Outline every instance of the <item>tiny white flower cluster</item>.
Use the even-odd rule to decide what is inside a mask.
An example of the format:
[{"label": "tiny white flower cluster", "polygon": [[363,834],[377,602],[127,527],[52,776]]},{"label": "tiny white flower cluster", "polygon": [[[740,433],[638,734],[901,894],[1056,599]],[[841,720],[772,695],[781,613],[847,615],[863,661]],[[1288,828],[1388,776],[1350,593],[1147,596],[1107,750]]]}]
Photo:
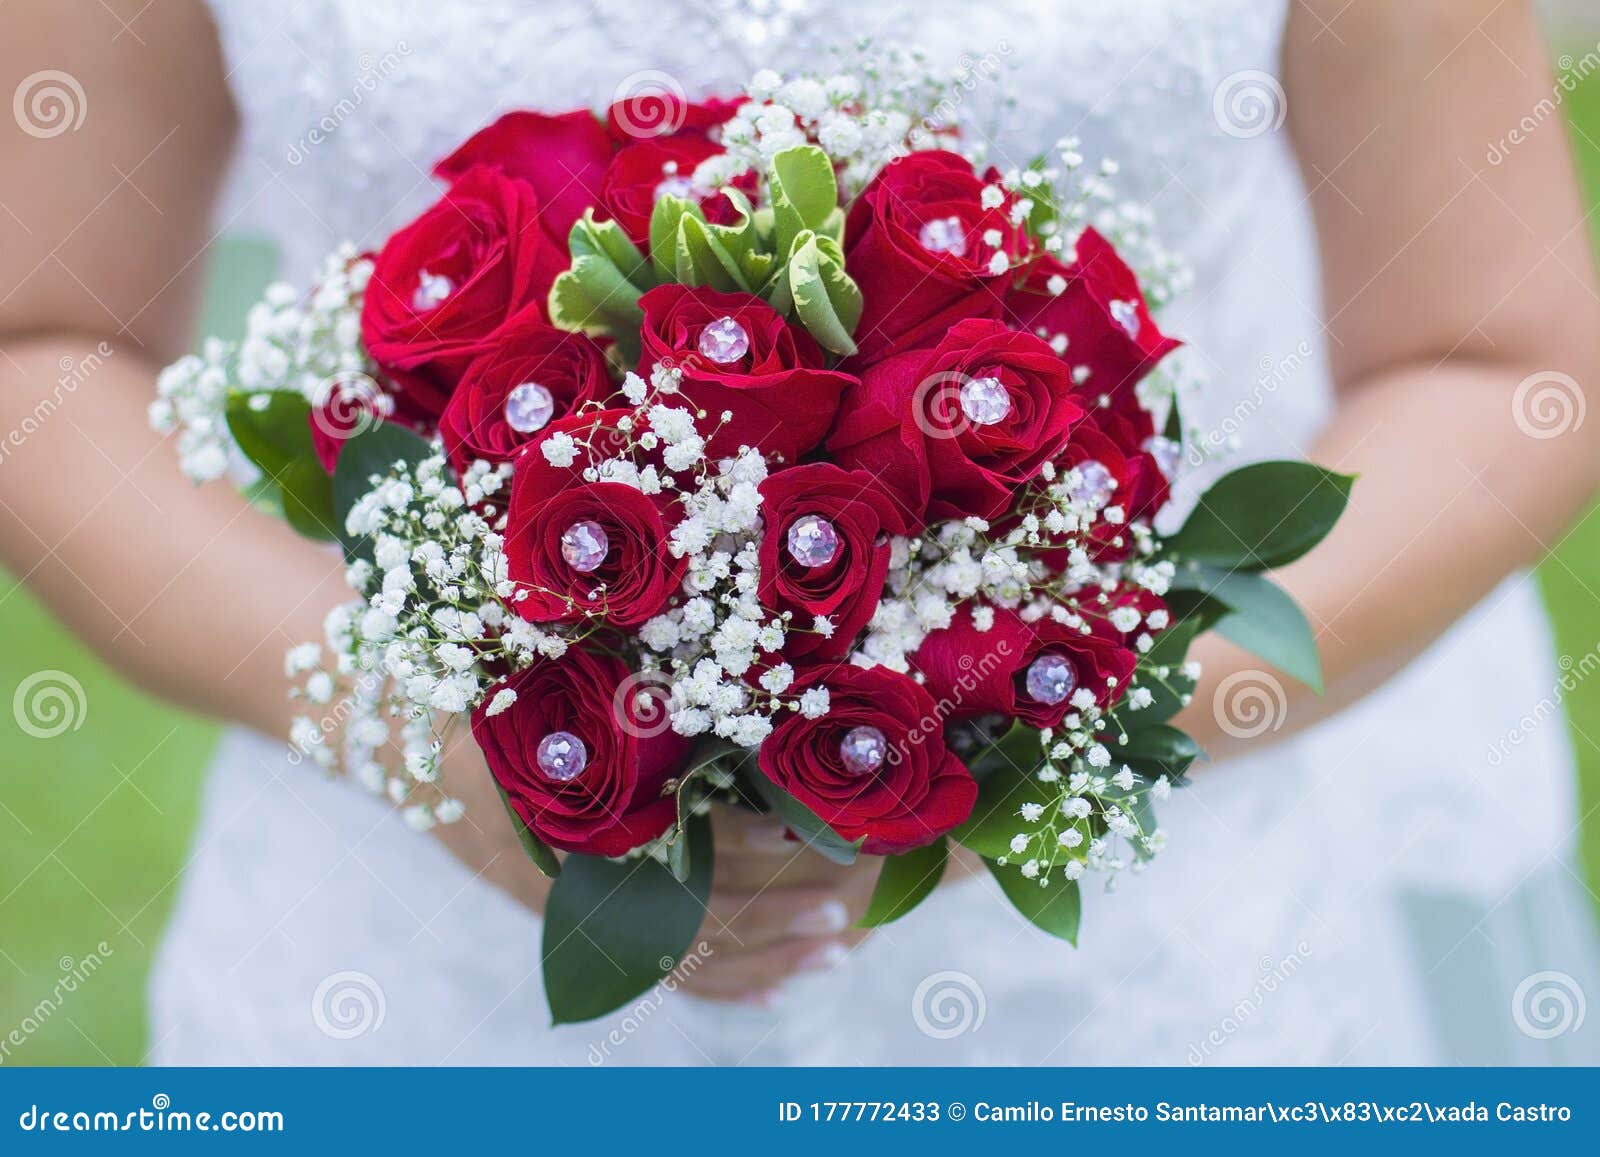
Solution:
[{"label": "tiny white flower cluster", "polygon": [[764,172],[771,159],[783,150],[811,142],[819,144],[838,165],[841,184],[848,195],[859,191],[886,163],[910,151],[940,147],[956,127],[959,106],[949,95],[957,86],[970,85],[970,80],[932,67],[923,53],[863,46],[841,55],[829,71],[784,77],[767,68],[757,72],[746,88],[749,99],[721,129],[721,142],[729,154],[723,179],[749,167]]},{"label": "tiny white flower cluster", "polygon": [[[492,662],[524,667],[540,656],[559,656],[570,640],[538,630],[507,609],[515,587],[508,578],[502,536],[496,528],[497,498],[506,490],[510,468],[476,463],[456,485],[441,454],[434,453],[413,465],[399,463],[350,509],[345,530],[371,541],[371,557],[359,557],[347,567],[346,580],[362,598],[334,609],[325,620],[326,647],[305,643],[289,652],[289,674],[306,676],[301,696],[311,704],[328,703],[337,687],[348,689],[338,713],[340,751],[332,750],[333,729],[307,717],[297,722],[294,743],[324,767],[339,765],[364,785],[407,804],[406,820],[419,828],[459,818],[462,806],[443,793],[438,762],[446,729],[481,702],[494,679],[486,668]],[[381,755],[390,742],[390,719],[399,721],[403,774],[387,770]]]},{"label": "tiny white flower cluster", "polygon": [[230,391],[250,393],[295,390],[314,404],[322,400],[333,383],[357,378],[368,381],[375,371],[360,342],[360,304],[373,264],[358,257],[353,246],[345,245],[329,257],[319,275],[316,288],[307,299],[286,283],[273,284],[248,315],[246,336],[238,344],[208,338],[199,355],[188,355],[164,369],[157,379],[158,396],[149,409],[150,424],[160,433],[178,432],[177,445],[183,472],[196,482],[217,479],[228,471],[233,442],[225,414]]}]

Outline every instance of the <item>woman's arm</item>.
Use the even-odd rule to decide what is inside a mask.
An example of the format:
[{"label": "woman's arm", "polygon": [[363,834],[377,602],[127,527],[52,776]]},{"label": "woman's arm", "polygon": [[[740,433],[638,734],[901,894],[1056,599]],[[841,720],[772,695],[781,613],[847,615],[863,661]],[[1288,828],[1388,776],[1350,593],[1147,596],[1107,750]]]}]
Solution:
[{"label": "woman's arm", "polygon": [[[1491,164],[1490,147],[1557,93],[1531,7],[1522,0],[1296,0],[1283,49],[1289,124],[1314,213],[1322,257],[1325,325],[1338,401],[1333,418],[1308,457],[1359,477],[1348,514],[1323,546],[1279,576],[1307,610],[1321,648],[1328,693],[1320,700],[1291,681],[1286,734],[1363,696],[1404,665],[1511,572],[1544,557],[1600,483],[1600,421],[1594,416],[1551,438],[1528,435],[1539,423],[1530,397],[1513,413],[1518,385],[1532,375],[1551,374],[1574,408],[1600,400],[1600,318],[1587,225],[1559,114]],[[1184,723],[1213,751],[1229,746],[1213,718],[1212,689],[1229,673],[1263,665],[1224,642],[1207,642],[1201,657],[1207,671]]]},{"label": "woman's arm", "polygon": [[213,205],[233,137],[234,115],[210,18],[201,3],[73,5],[26,0],[0,7],[0,71],[8,87],[44,68],[66,73],[79,86],[60,114],[82,123],[51,135],[35,135],[61,126],[45,119],[0,124],[0,468],[0,559],[103,657],[152,691],[209,714],[285,737],[295,708],[286,695],[281,656],[289,643],[320,638],[322,616],[341,596],[338,561],[270,520],[257,517],[226,486],[196,487],[177,473],[172,450],[147,428],[156,370],[186,350],[211,234]]}]

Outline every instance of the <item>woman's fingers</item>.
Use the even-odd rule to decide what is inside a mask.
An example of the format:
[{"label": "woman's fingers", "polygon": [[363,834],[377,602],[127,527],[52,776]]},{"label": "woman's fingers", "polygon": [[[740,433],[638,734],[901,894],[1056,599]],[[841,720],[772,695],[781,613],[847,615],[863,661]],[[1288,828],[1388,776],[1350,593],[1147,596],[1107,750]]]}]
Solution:
[{"label": "woman's fingers", "polygon": [[702,929],[703,936],[746,952],[786,939],[831,936],[844,932],[853,920],[847,900],[832,889],[820,887],[773,887],[760,892],[713,889]]},{"label": "woman's fingers", "polygon": [[686,991],[705,999],[763,1004],[770,1002],[784,982],[797,975],[832,970],[848,956],[851,945],[861,939],[862,933],[853,933],[844,938],[791,938],[751,951],[742,951],[732,946],[719,951],[715,945],[683,987]]}]

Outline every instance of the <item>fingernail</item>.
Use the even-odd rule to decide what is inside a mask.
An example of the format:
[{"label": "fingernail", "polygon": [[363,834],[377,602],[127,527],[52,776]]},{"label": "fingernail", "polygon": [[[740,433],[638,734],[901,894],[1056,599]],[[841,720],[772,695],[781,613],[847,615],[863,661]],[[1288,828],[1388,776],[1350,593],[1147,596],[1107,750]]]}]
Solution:
[{"label": "fingernail", "polygon": [[842,944],[834,942],[822,946],[801,959],[798,966],[802,971],[830,971],[839,965],[848,955],[848,949]]},{"label": "fingernail", "polygon": [[777,989],[765,989],[744,994],[737,998],[736,1003],[741,1005],[760,1008],[771,1008],[775,1002],[777,995]]},{"label": "fingernail", "polygon": [[847,927],[849,920],[848,912],[844,904],[837,900],[828,900],[816,907],[800,914],[792,921],[790,928],[792,935],[824,935],[842,931]]}]

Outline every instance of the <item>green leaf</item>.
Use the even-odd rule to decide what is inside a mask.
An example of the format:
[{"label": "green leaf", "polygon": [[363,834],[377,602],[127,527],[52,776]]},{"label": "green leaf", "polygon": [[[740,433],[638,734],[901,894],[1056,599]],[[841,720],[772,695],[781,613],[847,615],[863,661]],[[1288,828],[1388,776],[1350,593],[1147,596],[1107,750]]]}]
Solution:
[{"label": "green leaf", "polygon": [[1313,630],[1295,601],[1280,587],[1260,574],[1203,567],[1179,569],[1175,584],[1201,591],[1225,604],[1227,611],[1214,626],[1219,634],[1306,684],[1320,694],[1322,690],[1320,660]]},{"label": "green leaf", "polygon": [[642,292],[654,287],[657,282],[646,260],[616,221],[595,221],[591,210],[576,222],[569,236],[569,249],[575,261],[581,258],[591,258],[610,265],[635,288]]},{"label": "green leaf", "polygon": [[843,213],[838,204],[838,190],[831,161],[822,149],[812,144],[786,150],[774,156],[769,172],[769,190],[772,206],[775,250],[781,254],[791,252],[798,235],[808,231],[818,233],[838,241],[842,238]]},{"label": "green leaf", "polygon": [[900,854],[885,857],[867,911],[858,924],[862,927],[874,927],[894,921],[909,913],[935,889],[945,871],[948,855],[947,841],[941,837],[929,845]]},{"label": "green leaf", "polygon": [[284,516],[292,528],[305,537],[322,541],[337,541],[341,521],[335,516],[332,479],[315,457],[294,459],[275,476]]},{"label": "green leaf", "polygon": [[649,244],[652,263],[659,281],[666,282],[674,280],[676,271],[676,251],[680,220],[687,215],[704,219],[699,207],[692,202],[672,195],[663,195],[657,199],[653,208],[649,229]]},{"label": "green leaf", "polygon": [[333,526],[344,545],[347,558],[357,557],[366,547],[365,540],[350,536],[345,525],[350,511],[357,501],[372,489],[372,476],[385,476],[401,461],[414,465],[430,455],[431,445],[412,431],[394,423],[382,422],[352,437],[343,444],[332,479]]},{"label": "green leaf", "polygon": [[231,391],[227,399],[225,413],[230,431],[243,454],[267,476],[275,479],[291,462],[303,458],[315,458],[309,420],[310,405],[306,398],[298,392],[278,390],[254,392]]},{"label": "green leaf", "polygon": [[1354,479],[1305,462],[1275,461],[1248,465],[1221,478],[1204,494],[1182,528],[1165,545],[1175,557],[1231,569],[1260,570],[1282,566],[1302,556],[1326,536],[1345,509]]},{"label": "green leaf", "polygon": [[839,356],[851,356],[856,350],[852,334],[861,317],[863,301],[859,288],[845,271],[843,254],[838,243],[807,231],[798,237],[771,299],[780,312],[787,312],[785,306],[792,305],[793,313],[820,345]]},{"label": "green leaf", "polygon": [[245,456],[264,474],[252,490],[252,502],[265,498],[301,535],[328,542],[336,537],[337,523],[333,511],[331,483],[316,456],[311,436],[309,401],[296,391],[248,392],[232,392],[227,400],[226,413],[229,428]]},{"label": "green leaf", "polygon": [[692,871],[688,882],[677,881],[666,867],[650,857],[622,861],[570,854],[550,893],[545,915],[542,950],[545,991],[556,1026],[588,1020],[610,1013],[645,992],[671,971],[691,944],[704,916],[713,867],[713,852],[709,822],[690,824]]},{"label": "green leaf", "polygon": [[1137,772],[1151,779],[1165,775],[1171,780],[1178,780],[1203,751],[1190,736],[1178,729],[1164,723],[1130,732],[1128,742],[1118,745],[1106,744],[1115,765],[1127,764]]},{"label": "green leaf", "polygon": [[1057,878],[1042,886],[1038,881],[1025,878],[1015,865],[1001,866],[986,858],[985,862],[998,884],[1020,914],[1042,930],[1076,946],[1081,919],[1081,896],[1078,883]]},{"label": "green leaf", "polygon": [[1023,828],[1020,812],[1024,804],[1033,803],[1045,806],[1059,796],[1059,789],[1038,780],[1035,773],[1045,762],[1038,730],[1017,722],[1006,735],[972,761],[971,767],[979,782],[979,793],[969,818],[951,832],[952,839],[982,856],[994,858],[1010,854],[1010,840]]},{"label": "green leaf", "polygon": [[702,218],[686,215],[679,218],[675,255],[675,279],[684,285],[707,286],[719,292],[752,292],[752,286],[734,255],[727,250]]},{"label": "green leaf", "polygon": [[635,331],[644,317],[637,303],[641,294],[656,285],[656,276],[649,263],[615,221],[597,222],[590,210],[574,224],[569,234],[570,267],[559,275],[552,286],[548,303],[552,324],[568,330],[603,336]]},{"label": "green leaf", "polygon": [[801,840],[830,861],[844,865],[854,863],[864,838],[848,841],[802,803],[772,781],[755,766],[748,769],[748,779],[757,794],[768,806]]},{"label": "green leaf", "polygon": [[511,806],[508,796],[496,780],[495,786],[510,821],[521,845],[535,867],[546,877],[555,878],[561,874],[561,862],[553,850],[536,836]]}]

